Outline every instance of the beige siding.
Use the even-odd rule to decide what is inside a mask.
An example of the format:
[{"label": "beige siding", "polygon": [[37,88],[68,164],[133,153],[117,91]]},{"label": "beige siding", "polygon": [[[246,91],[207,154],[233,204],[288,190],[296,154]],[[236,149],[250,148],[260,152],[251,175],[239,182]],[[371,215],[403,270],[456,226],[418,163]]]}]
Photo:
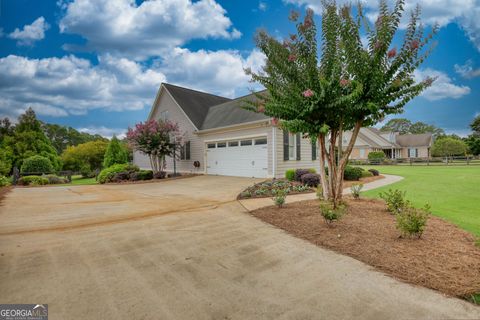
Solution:
[{"label": "beige siding", "polygon": [[272,146],[272,127],[265,123],[261,124],[255,125],[256,127],[231,128],[221,132],[214,132],[207,134],[201,134],[201,138],[204,142],[203,151],[203,161],[206,161],[206,156],[205,145],[207,142],[218,141],[225,141],[263,136],[267,136],[268,168],[268,175],[273,177],[272,163],[273,159]]},{"label": "beige siding", "polygon": [[[368,159],[368,155],[371,151],[372,153],[372,149],[367,147],[354,147],[352,150],[352,151],[349,158],[352,159]],[[364,149],[364,153],[363,157],[360,156],[360,149]]]},{"label": "beige siding", "polygon": [[[411,148],[416,148],[418,151],[418,158],[428,158],[429,156],[429,148],[427,147],[413,147]],[[401,154],[402,158],[409,158],[409,156],[408,152],[409,148],[407,147],[406,147],[402,149],[402,153]]]},{"label": "beige siding", "polygon": [[315,168],[319,173],[320,166],[319,161],[317,156],[317,160],[312,161],[312,150],[311,143],[310,139],[301,139],[301,160],[289,160],[285,161],[283,155],[283,130],[276,128],[276,166],[276,170],[275,178],[283,178],[285,175],[285,171],[289,169],[310,168]]}]

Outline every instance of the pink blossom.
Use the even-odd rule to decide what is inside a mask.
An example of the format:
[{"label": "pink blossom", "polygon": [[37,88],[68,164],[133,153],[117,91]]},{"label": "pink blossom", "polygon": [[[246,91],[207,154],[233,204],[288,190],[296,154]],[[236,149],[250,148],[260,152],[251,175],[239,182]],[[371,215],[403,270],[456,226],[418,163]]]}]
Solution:
[{"label": "pink blossom", "polygon": [[266,112],[265,111],[265,109],[264,105],[260,105],[259,107],[258,105],[257,112],[262,113]]},{"label": "pink blossom", "polygon": [[349,85],[350,84],[350,80],[346,79],[341,79],[340,81],[340,85],[343,87],[345,87]]},{"label": "pink blossom", "polygon": [[290,54],[288,58],[288,61],[291,62],[295,61],[297,59],[296,55],[292,54]]},{"label": "pink blossom", "polygon": [[389,50],[387,54],[388,58],[390,58],[390,59],[395,57],[397,55],[397,51],[396,48],[391,48],[393,49]]},{"label": "pink blossom", "polygon": [[411,49],[413,49],[414,50],[419,48],[419,41],[417,40],[413,40],[411,43]]},{"label": "pink blossom", "polygon": [[314,93],[311,89],[308,89],[303,92],[303,96],[307,98],[311,97],[315,94]]},{"label": "pink blossom", "polygon": [[276,125],[274,126],[278,125],[279,121],[279,119],[277,118],[272,118],[272,125]]}]

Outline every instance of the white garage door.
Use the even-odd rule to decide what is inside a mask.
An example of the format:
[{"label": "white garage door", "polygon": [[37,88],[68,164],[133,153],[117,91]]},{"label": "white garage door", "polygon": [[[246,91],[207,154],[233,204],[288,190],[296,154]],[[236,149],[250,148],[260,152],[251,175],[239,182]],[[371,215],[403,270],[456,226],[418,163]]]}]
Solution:
[{"label": "white garage door", "polygon": [[247,139],[210,142],[206,144],[207,156],[207,173],[211,174],[233,176],[256,177],[267,177],[268,170],[267,137],[248,138]]}]

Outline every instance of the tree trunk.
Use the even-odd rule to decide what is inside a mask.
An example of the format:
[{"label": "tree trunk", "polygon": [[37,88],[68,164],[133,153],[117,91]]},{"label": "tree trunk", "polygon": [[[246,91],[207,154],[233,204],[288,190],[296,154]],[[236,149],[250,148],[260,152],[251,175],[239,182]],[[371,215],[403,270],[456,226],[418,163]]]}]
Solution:
[{"label": "tree trunk", "polygon": [[320,173],[320,179],[322,190],[322,194],[324,199],[327,200],[329,197],[328,186],[327,179],[325,171],[325,156],[324,152],[325,148],[325,135],[321,133],[318,137],[319,145],[319,154],[320,170],[319,175]]}]

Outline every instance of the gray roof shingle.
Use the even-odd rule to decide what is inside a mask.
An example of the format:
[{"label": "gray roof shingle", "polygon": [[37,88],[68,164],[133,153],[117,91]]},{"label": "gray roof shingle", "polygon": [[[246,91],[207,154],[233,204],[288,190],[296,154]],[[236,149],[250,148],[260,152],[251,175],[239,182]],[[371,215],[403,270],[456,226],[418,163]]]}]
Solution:
[{"label": "gray roof shingle", "polygon": [[170,84],[164,83],[164,86],[183,110],[188,117],[198,129],[201,129],[210,107],[224,103],[231,100],[231,99],[194,90],[177,86]]},{"label": "gray roof shingle", "polygon": [[426,133],[424,134],[410,134],[398,135],[396,138],[397,143],[403,147],[413,147],[430,146],[432,139],[432,134],[430,133]]}]

